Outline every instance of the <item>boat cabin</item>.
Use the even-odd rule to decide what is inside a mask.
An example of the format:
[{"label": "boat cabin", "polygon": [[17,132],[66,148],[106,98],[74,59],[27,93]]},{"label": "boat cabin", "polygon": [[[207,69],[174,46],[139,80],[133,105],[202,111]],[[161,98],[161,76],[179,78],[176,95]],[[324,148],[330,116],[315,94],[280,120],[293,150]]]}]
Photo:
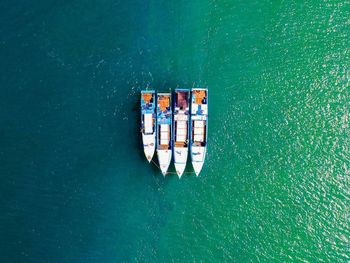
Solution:
[{"label": "boat cabin", "polygon": [[205,146],[206,144],[206,125],[205,121],[199,120],[196,120],[192,121],[192,132],[193,144],[196,146]]}]

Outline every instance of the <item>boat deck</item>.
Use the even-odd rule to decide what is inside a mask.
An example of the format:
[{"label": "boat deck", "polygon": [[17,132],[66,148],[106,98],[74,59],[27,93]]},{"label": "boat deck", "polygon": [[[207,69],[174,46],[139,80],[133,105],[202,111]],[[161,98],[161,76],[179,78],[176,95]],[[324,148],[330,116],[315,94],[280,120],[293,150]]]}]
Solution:
[{"label": "boat deck", "polygon": [[176,121],[175,124],[175,145],[178,147],[186,147],[187,145],[188,129],[188,125],[187,121]]},{"label": "boat deck", "polygon": [[159,145],[158,148],[158,150],[168,150],[169,148],[169,146],[167,145]]},{"label": "boat deck", "polygon": [[193,141],[196,142],[201,143],[205,142],[205,140],[206,126],[204,121],[194,121],[192,122],[193,128]]},{"label": "boat deck", "polygon": [[159,130],[159,137],[160,145],[169,146],[170,142],[170,125],[164,124],[159,125],[160,129]]},{"label": "boat deck", "polygon": [[153,132],[154,123],[153,114],[151,113],[147,113],[143,115],[144,117],[144,126],[145,128],[144,133],[147,134],[152,134]]},{"label": "boat deck", "polygon": [[176,140],[175,145],[175,147],[182,147],[180,148],[185,147],[186,147],[186,143],[184,142],[177,142]]},{"label": "boat deck", "polygon": [[141,130],[143,134],[151,134],[154,132],[155,126],[155,105],[154,100],[155,94],[156,93],[152,92],[141,91]]},{"label": "boat deck", "polygon": [[205,147],[207,138],[207,116],[208,112],[207,97],[207,90],[203,89],[192,90],[192,97],[191,120],[191,141],[193,146],[198,146]]},{"label": "boat deck", "polygon": [[171,124],[172,120],[171,107],[171,94],[165,93],[161,94],[158,94],[157,99],[157,145],[158,150],[163,150],[170,149],[171,145]]}]

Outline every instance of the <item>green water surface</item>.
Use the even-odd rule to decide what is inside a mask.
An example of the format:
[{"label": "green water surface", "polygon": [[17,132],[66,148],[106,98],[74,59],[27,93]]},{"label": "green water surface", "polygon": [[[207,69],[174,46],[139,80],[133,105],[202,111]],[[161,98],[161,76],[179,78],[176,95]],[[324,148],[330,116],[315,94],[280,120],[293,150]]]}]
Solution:
[{"label": "green water surface", "polygon": [[[350,101],[350,1],[237,1],[233,0],[191,1],[92,0],[86,1],[15,1],[3,0],[0,4],[0,91],[0,262],[350,262],[350,140],[349,123]],[[209,142],[206,162],[199,178],[187,173],[180,181],[175,174],[164,178],[156,167],[148,164],[143,155],[139,130],[139,91],[147,87],[161,91],[182,87],[209,86]],[[189,162],[187,171],[192,172]]]}]

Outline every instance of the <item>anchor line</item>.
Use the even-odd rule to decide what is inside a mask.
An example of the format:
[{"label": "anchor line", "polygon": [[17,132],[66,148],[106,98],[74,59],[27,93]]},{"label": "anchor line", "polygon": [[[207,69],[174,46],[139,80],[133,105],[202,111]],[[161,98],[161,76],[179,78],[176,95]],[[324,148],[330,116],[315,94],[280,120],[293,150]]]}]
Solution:
[{"label": "anchor line", "polygon": [[[151,160],[154,165],[158,168],[160,169],[160,168],[155,161],[152,160],[154,159]],[[184,172],[184,174],[196,174],[193,172]],[[168,172],[165,174],[178,174],[175,172]]]}]

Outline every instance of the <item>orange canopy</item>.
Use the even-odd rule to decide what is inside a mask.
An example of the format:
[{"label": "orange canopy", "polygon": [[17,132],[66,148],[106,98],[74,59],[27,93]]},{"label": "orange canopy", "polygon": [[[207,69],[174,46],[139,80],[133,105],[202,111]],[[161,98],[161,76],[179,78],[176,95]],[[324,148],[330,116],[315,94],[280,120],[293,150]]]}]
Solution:
[{"label": "orange canopy", "polygon": [[143,93],[142,96],[145,102],[148,103],[149,103],[152,98],[152,94],[150,93]]},{"label": "orange canopy", "polygon": [[160,95],[158,99],[159,107],[160,107],[161,111],[165,111],[168,106],[169,108],[170,104],[170,98],[169,96],[165,96],[161,95],[161,97]]},{"label": "orange canopy", "polygon": [[206,92],[203,90],[196,90],[194,91],[196,103],[197,104],[201,105],[202,104],[202,100],[206,97]]}]

